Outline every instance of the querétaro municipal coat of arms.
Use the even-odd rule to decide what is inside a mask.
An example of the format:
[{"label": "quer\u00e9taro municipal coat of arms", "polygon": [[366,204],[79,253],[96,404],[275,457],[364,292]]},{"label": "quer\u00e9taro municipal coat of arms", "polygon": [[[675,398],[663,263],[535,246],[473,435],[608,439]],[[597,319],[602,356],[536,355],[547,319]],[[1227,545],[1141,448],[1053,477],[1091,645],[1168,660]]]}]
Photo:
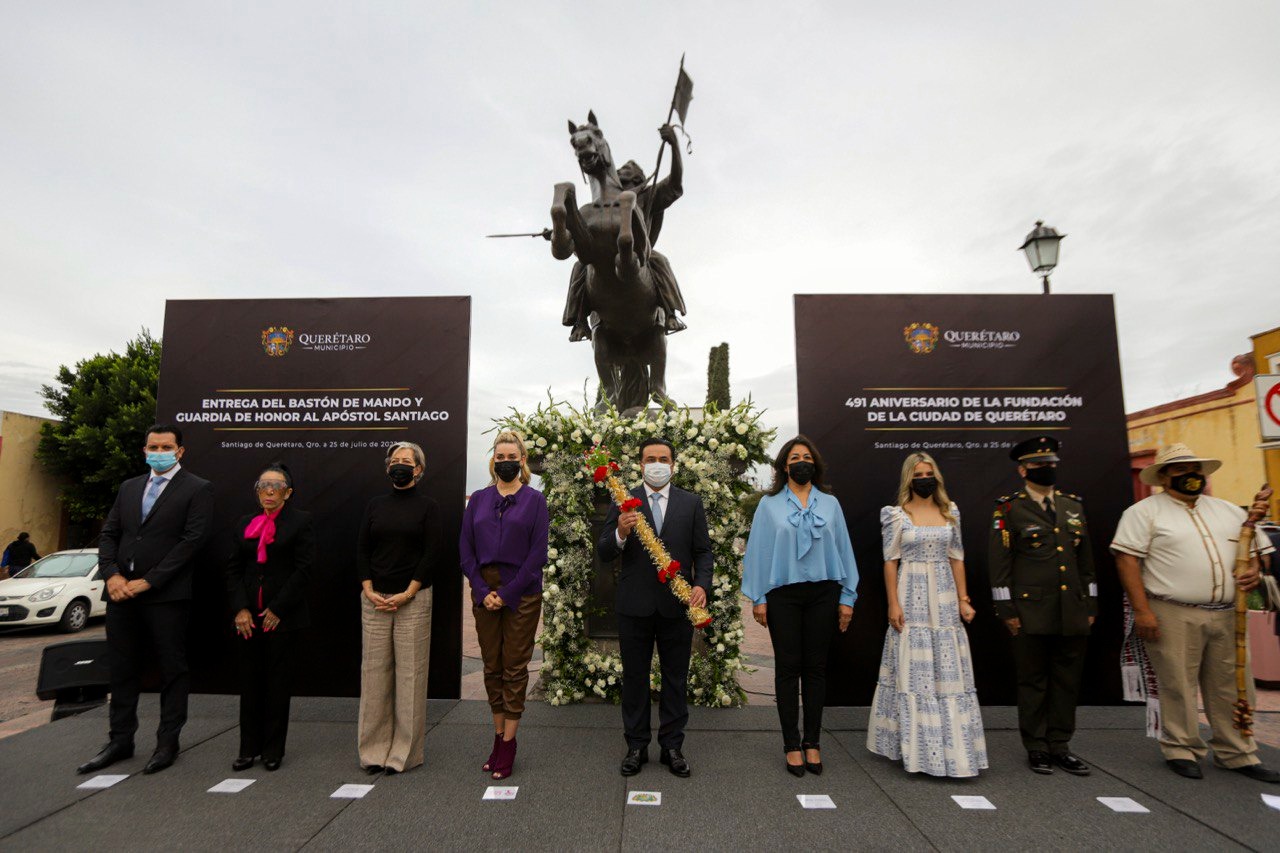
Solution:
[{"label": "quer\u00e9taro municipal coat of arms", "polygon": [[265,353],[272,357],[280,357],[285,355],[294,339],[295,331],[286,326],[272,326],[262,331],[261,342]]},{"label": "quer\u00e9taro municipal coat of arms", "polygon": [[917,354],[928,354],[934,350],[939,336],[939,328],[931,323],[913,323],[904,328],[904,338],[911,351]]}]

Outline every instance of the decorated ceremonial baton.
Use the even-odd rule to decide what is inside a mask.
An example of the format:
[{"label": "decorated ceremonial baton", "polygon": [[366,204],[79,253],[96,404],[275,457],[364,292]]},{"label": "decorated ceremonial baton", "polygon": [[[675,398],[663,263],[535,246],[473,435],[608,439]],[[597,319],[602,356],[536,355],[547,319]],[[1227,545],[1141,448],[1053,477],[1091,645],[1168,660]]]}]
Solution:
[{"label": "decorated ceremonial baton", "polygon": [[1239,579],[1248,570],[1252,555],[1252,545],[1256,524],[1265,514],[1273,490],[1265,483],[1257,494],[1239,535],[1234,575],[1237,582],[1235,603],[1236,655],[1236,677],[1237,699],[1233,713],[1233,724],[1244,736],[1252,736],[1253,711],[1248,700],[1248,681],[1251,676],[1247,663],[1247,641],[1248,621],[1247,592],[1240,590]]},{"label": "decorated ceremonial baton", "polygon": [[[669,555],[663,543],[642,513],[638,518],[635,531],[640,541],[648,552],[656,568],[659,581],[667,585],[673,595],[687,607],[687,615],[691,623],[698,628],[706,627],[713,620],[707,608],[690,605],[692,587],[680,573],[681,565]],[[620,468],[605,448],[597,445],[585,452],[587,468],[596,484],[603,484],[609,491],[615,503],[622,512],[638,509],[644,502],[630,494],[616,475]]]}]

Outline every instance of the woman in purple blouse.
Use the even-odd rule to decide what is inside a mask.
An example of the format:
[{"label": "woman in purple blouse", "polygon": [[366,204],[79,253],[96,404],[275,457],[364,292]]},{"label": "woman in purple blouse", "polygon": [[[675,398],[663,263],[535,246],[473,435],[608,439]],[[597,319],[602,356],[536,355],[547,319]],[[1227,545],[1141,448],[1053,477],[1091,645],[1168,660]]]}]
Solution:
[{"label": "woman in purple blouse", "polygon": [[527,486],[530,476],[523,440],[516,432],[502,431],[496,439],[490,464],[491,485],[472,495],[465,510],[460,537],[461,566],[470,583],[476,631],[483,662],[484,680],[495,728],[493,749],[482,769],[499,780],[512,774],[517,746],[516,735],[524,705],[531,659],[542,605],[542,570],[547,561],[549,522],[546,500],[541,493]]}]

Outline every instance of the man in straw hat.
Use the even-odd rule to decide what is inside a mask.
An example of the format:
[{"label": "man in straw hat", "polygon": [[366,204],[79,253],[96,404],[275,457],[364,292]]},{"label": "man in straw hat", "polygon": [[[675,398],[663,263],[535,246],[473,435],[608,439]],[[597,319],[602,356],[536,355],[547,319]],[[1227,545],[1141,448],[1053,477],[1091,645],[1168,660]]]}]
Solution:
[{"label": "man in straw hat", "polygon": [[988,566],[995,612],[1010,631],[1017,677],[1019,727],[1031,771],[1047,775],[1056,767],[1077,776],[1089,775],[1091,768],[1068,748],[1074,732],[1077,701],[1089,636],[1097,611],[1097,586],[1089,532],[1081,498],[1055,489],[1060,443],[1053,436],[1039,435],[1016,444],[1009,453],[1025,485],[1012,495],[999,498],[993,514],[988,553]]},{"label": "man in straw hat", "polygon": [[[1221,461],[1197,456],[1183,443],[1161,448],[1152,464],[1140,471],[1141,482],[1164,489],[1125,510],[1111,544],[1121,581],[1132,607],[1134,633],[1142,640],[1155,674],[1159,703],[1161,749],[1169,769],[1186,778],[1203,778],[1198,761],[1208,753],[1198,729],[1197,690],[1202,697],[1213,736],[1209,742],[1216,764],[1262,782],[1280,783],[1280,774],[1261,765],[1255,740],[1232,727],[1233,707],[1236,700],[1234,606],[1236,583],[1233,573],[1238,538],[1247,513],[1227,501],[1204,494],[1208,476],[1221,467]],[[1255,546],[1255,556],[1240,580],[1240,589],[1249,590],[1259,585],[1257,554],[1273,550],[1263,537]],[[1254,703],[1252,678],[1248,685],[1250,705]]]}]

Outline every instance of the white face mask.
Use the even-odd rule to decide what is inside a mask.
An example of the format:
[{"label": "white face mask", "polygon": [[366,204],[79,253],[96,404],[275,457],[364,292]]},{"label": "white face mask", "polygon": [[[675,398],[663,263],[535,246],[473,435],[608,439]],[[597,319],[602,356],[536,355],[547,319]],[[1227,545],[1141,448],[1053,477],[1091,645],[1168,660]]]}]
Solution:
[{"label": "white face mask", "polygon": [[645,464],[643,469],[645,483],[655,490],[660,490],[670,481],[672,474],[672,466],[666,463],[651,463]]}]

